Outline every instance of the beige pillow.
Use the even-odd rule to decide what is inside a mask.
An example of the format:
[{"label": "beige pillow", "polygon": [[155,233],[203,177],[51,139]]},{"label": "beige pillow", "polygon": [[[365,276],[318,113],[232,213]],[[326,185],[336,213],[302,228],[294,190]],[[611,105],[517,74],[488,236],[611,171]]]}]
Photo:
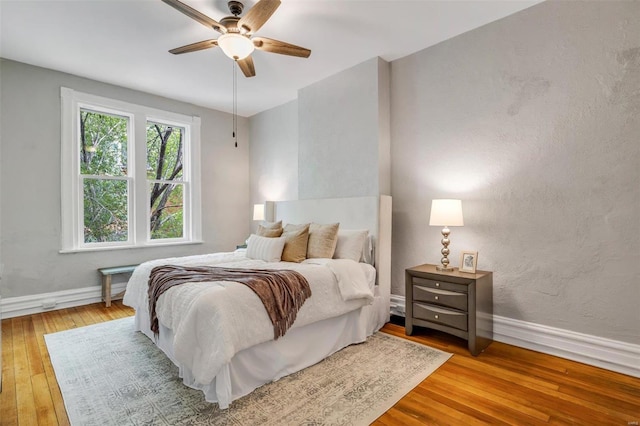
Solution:
[{"label": "beige pillow", "polygon": [[290,224],[285,225],[284,230],[286,232],[290,232],[299,230],[304,229],[305,229],[306,227],[307,231],[310,225],[309,223],[303,224],[292,224],[288,223]]},{"label": "beige pillow", "polygon": [[273,229],[282,228],[282,221],[274,222],[269,222],[263,221],[260,226],[262,226],[265,228],[269,229]]},{"label": "beige pillow", "polygon": [[299,263],[306,259],[307,246],[309,235],[309,224],[301,225],[293,225],[287,224],[282,235],[285,239],[285,244],[282,256],[282,261],[294,262]]},{"label": "beige pillow", "polygon": [[255,234],[259,236],[273,238],[281,236],[283,232],[283,228],[267,228],[261,225],[258,225],[258,228]]},{"label": "beige pillow", "polygon": [[307,249],[307,258],[332,258],[336,247],[338,236],[339,223],[329,224],[323,225],[312,223],[309,229],[309,237]]}]

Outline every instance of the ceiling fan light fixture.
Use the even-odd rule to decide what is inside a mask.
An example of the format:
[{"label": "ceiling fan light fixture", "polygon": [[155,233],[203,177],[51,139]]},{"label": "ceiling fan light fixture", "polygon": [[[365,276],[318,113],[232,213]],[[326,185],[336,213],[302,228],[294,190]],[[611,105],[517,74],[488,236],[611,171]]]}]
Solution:
[{"label": "ceiling fan light fixture", "polygon": [[227,33],[218,37],[217,41],[218,45],[229,58],[236,60],[242,60],[249,56],[253,51],[255,47],[252,41],[247,37],[237,33]]},{"label": "ceiling fan light fixture", "polygon": [[242,0],[228,0],[228,6],[232,16],[223,17],[219,22],[183,3],[179,0],[161,0],[165,3],[208,28],[223,33],[216,39],[204,40],[169,50],[170,53],[176,55],[218,47],[222,49],[225,55],[234,60],[234,70],[238,66],[247,78],[254,77],[256,73],[251,53],[256,49],[267,52],[304,58],[309,58],[311,50],[282,41],[261,37],[252,36],[266,23],[281,4],[281,0],[251,0],[256,2],[242,17],[243,5]]}]

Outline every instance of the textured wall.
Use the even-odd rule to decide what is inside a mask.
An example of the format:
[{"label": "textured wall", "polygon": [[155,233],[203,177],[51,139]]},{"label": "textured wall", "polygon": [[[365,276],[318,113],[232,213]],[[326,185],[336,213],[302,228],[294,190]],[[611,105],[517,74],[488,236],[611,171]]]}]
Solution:
[{"label": "textured wall", "polygon": [[374,144],[377,145],[378,155],[378,195],[391,195],[391,136],[390,132],[391,120],[391,103],[390,74],[391,67],[389,63],[378,58],[378,79],[377,131],[378,137]]},{"label": "textured wall", "polygon": [[292,101],[283,105],[255,115],[250,118],[250,190],[252,203],[262,203],[268,200],[272,201],[293,200],[298,198],[298,110],[297,101]]},{"label": "textured wall", "polygon": [[298,99],[299,151],[299,168],[298,173],[299,199],[376,195],[389,190],[389,173],[380,174],[380,165],[387,166],[389,157],[389,116],[384,117],[384,112],[388,111],[389,95],[388,89],[389,65],[377,57],[300,90]]},{"label": "textured wall", "polygon": [[[239,147],[235,149],[231,136],[231,115],[69,75],[8,60],[0,60],[1,155],[2,261],[5,268],[1,291],[3,297],[22,296],[99,285],[98,267],[135,263],[150,259],[232,249],[245,238],[249,229],[247,217],[237,212],[249,212],[248,120],[240,118]],[[204,244],[64,254],[60,254],[60,130],[61,124],[60,101],[60,86],[97,95],[189,115],[201,116],[202,224]]]},{"label": "textured wall", "polygon": [[463,199],[465,227],[452,229],[452,264],[457,267],[459,250],[479,250],[479,269],[494,270],[494,312],[498,315],[633,343],[640,343],[640,65],[640,1],[579,2],[548,1],[392,63],[392,194],[394,198],[393,223],[393,293],[403,294],[403,269],[415,264],[439,262],[439,228],[427,226],[431,200],[446,197]]},{"label": "textured wall", "polygon": [[301,90],[297,100],[250,117],[250,166],[251,198],[253,203],[269,200],[283,200],[385,194],[390,193],[390,67],[387,62],[375,58]]}]

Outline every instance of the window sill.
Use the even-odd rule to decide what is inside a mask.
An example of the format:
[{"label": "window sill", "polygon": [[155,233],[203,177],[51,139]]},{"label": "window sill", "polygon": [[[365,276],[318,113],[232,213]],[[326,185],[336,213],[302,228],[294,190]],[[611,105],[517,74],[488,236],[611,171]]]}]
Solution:
[{"label": "window sill", "polygon": [[82,253],[89,252],[107,251],[122,250],[143,249],[159,247],[202,244],[205,242],[201,240],[194,241],[175,242],[165,243],[158,243],[137,245],[123,246],[98,247],[86,248],[63,249],[59,250],[60,255],[61,254]]}]

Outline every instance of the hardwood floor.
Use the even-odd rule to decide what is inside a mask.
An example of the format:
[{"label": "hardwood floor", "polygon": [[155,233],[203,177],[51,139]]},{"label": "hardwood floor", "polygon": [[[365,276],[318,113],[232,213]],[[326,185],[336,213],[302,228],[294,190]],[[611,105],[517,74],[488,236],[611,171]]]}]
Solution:
[{"label": "hardwood floor", "polygon": [[640,420],[640,379],[556,357],[497,342],[493,342],[479,357],[472,357],[467,350],[463,340],[438,332],[420,328],[410,337],[405,336],[403,326],[387,324],[384,331],[455,354],[447,362],[374,423],[380,425],[449,424],[506,424],[523,425],[528,424],[637,425]]},{"label": "hardwood floor", "polygon": [[[640,379],[496,342],[478,357],[470,357],[463,340],[437,332],[418,328],[414,336],[406,337],[402,326],[387,323],[383,331],[453,353],[453,357],[376,421],[375,425],[446,425],[503,424],[524,425],[547,424],[616,425],[637,425],[640,420]],[[109,309],[102,304],[97,304],[2,320],[3,387],[0,396],[0,425],[69,425],[62,399],[42,335],[133,315],[133,311],[115,301]]]}]

